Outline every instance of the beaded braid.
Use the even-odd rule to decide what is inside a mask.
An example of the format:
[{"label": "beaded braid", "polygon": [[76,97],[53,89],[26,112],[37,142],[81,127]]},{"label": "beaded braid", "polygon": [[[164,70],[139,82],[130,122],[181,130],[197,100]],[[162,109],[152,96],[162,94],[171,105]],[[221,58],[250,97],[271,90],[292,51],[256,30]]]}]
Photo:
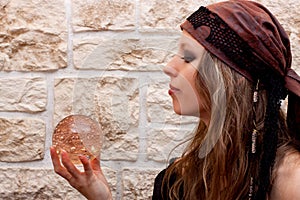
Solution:
[{"label": "beaded braid", "polygon": [[[250,179],[249,189],[248,198],[249,196],[248,200],[252,200],[255,193],[257,189],[256,186],[257,186],[256,179],[258,175],[257,172],[258,168],[256,163],[258,159],[256,158],[259,156],[258,149],[257,150],[258,143],[257,139],[259,134],[257,127],[256,110],[257,112],[257,102],[260,100],[258,99],[259,93],[259,80],[257,80],[256,83],[253,94],[253,103],[252,107],[253,117],[253,129],[251,137],[248,142],[249,144],[248,149],[251,149],[251,151],[249,151],[250,165],[249,163]],[[251,143],[250,141],[251,139]]]},{"label": "beaded braid", "polygon": [[271,173],[274,162],[276,155],[277,146],[278,138],[278,133],[279,125],[278,123],[280,106],[281,104],[280,100],[285,98],[287,94],[287,90],[284,87],[282,80],[269,75],[269,77],[265,77],[265,79],[269,79],[266,85],[267,89],[267,107],[266,114],[264,122],[265,124],[264,126],[265,128],[263,136],[263,142],[262,147],[263,151],[260,162],[259,175],[260,178],[258,184],[258,190],[256,195],[254,199],[260,200],[261,199],[265,199],[266,195],[269,190],[270,181]]}]

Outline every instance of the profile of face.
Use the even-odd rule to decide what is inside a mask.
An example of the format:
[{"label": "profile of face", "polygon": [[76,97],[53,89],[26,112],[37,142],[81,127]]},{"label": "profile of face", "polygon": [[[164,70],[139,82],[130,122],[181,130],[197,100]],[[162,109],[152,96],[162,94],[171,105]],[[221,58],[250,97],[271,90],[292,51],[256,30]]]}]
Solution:
[{"label": "profile of face", "polygon": [[196,86],[196,77],[198,68],[204,66],[200,66],[202,56],[205,50],[190,34],[185,31],[183,31],[182,35],[179,42],[179,48],[178,52],[170,61],[164,68],[164,73],[170,77],[170,83],[169,94],[172,98],[173,104],[173,108],[176,113],[180,115],[184,115],[200,117],[203,122],[207,123],[209,119],[209,115],[204,108],[205,103],[198,90]]}]

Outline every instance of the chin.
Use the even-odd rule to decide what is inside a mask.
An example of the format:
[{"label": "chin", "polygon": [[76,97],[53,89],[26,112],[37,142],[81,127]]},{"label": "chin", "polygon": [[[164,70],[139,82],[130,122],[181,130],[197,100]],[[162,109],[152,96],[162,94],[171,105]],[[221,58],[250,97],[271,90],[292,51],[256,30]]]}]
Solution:
[{"label": "chin", "polygon": [[185,112],[181,110],[175,109],[174,107],[174,112],[179,115],[186,116],[200,117],[199,113],[191,112]]},{"label": "chin", "polygon": [[183,115],[182,112],[174,109],[174,112],[179,115]]}]

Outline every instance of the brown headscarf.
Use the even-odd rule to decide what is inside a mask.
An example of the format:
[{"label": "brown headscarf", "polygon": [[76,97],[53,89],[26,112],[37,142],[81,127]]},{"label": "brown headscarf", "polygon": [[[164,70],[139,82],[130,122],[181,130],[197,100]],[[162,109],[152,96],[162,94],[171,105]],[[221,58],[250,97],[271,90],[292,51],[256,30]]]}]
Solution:
[{"label": "brown headscarf", "polygon": [[242,75],[255,84],[258,80],[262,82],[269,94],[268,99],[268,104],[265,124],[264,149],[266,153],[263,154],[260,165],[260,179],[258,194],[254,199],[263,199],[269,184],[268,175],[276,154],[277,135],[278,129],[276,126],[277,122],[278,112],[280,105],[279,100],[285,98],[289,93],[287,121],[290,133],[292,136],[300,141],[300,78],[297,74],[291,67],[292,58],[291,54],[289,38],[281,25],[268,9],[256,2],[240,0],[234,0],[213,4],[206,7],[201,7],[188,18],[180,27],[185,30],[199,42],[205,49]]},{"label": "brown headscarf", "polygon": [[282,27],[271,13],[266,9],[257,3],[246,1],[236,1],[233,3],[214,4],[208,7],[208,9],[215,13],[234,31],[255,51],[256,55],[262,59],[272,68],[278,72],[283,76],[287,73],[287,69],[290,69],[291,65],[291,56],[289,39]]}]

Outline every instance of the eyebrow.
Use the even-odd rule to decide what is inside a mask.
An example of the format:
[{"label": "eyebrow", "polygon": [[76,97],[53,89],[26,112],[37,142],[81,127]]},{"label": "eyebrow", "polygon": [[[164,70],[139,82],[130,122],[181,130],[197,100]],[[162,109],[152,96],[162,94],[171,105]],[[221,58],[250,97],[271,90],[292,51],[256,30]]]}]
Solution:
[{"label": "eyebrow", "polygon": [[180,41],[179,45],[180,43],[179,47],[182,48],[190,47],[191,46],[187,43],[181,40]]},{"label": "eyebrow", "polygon": [[197,52],[195,52],[193,46],[187,42],[185,42],[181,40],[179,44],[179,49],[180,49],[189,54],[189,55],[196,56],[197,54]]}]

